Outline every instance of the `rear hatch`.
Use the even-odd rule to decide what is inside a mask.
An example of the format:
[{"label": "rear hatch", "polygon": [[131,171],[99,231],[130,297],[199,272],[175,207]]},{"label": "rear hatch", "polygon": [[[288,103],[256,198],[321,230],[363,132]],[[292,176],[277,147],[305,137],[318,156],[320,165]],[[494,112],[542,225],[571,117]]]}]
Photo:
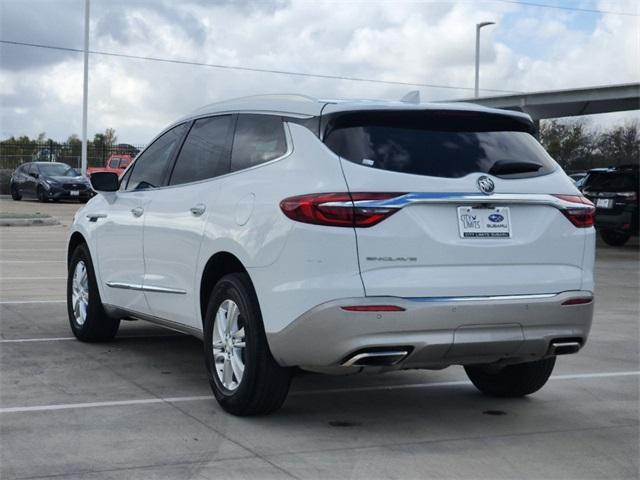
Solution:
[{"label": "rear hatch", "polygon": [[583,187],[583,194],[594,203],[597,209],[597,215],[619,215],[630,206],[637,205],[638,201],[638,180],[637,169],[627,168],[600,171],[591,171]]},{"label": "rear hatch", "polygon": [[362,280],[368,296],[388,295],[420,298],[554,293],[581,289],[583,256],[585,248],[585,227],[591,226],[592,218],[582,215],[588,208],[570,181],[532,135],[533,126],[528,119],[517,116],[479,112],[436,110],[334,112],[324,118],[323,142],[340,157],[345,177],[356,208],[366,213],[379,212],[382,220],[365,228],[355,227]]}]

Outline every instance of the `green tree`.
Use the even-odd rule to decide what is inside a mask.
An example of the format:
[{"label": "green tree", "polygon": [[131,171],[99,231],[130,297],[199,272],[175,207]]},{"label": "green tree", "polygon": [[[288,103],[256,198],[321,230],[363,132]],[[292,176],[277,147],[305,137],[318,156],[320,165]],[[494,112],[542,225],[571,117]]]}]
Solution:
[{"label": "green tree", "polygon": [[633,121],[624,125],[616,127],[608,131],[601,133],[598,138],[598,146],[609,165],[633,164],[638,165],[640,162],[640,130],[638,121]]},{"label": "green tree", "polygon": [[578,120],[567,123],[562,123],[556,120],[546,121],[541,123],[540,132],[540,141],[554,159],[566,170],[589,168],[589,164],[593,161],[593,157],[596,147],[584,121]]}]

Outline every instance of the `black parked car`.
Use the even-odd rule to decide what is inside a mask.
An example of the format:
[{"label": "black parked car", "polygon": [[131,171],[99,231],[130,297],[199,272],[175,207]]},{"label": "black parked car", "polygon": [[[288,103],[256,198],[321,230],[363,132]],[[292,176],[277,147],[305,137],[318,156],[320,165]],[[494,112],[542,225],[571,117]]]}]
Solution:
[{"label": "black parked car", "polygon": [[65,163],[55,162],[29,162],[18,167],[11,176],[10,189],[13,200],[21,200],[23,196],[36,198],[42,202],[50,200],[57,201],[61,199],[76,199],[85,203],[93,194],[89,181],[76,170]]},{"label": "black parked car", "polygon": [[632,235],[638,235],[639,196],[639,166],[620,166],[603,169],[594,169],[590,171],[582,188],[583,194],[593,202],[596,207],[596,214],[595,225],[604,241],[608,244],[614,246],[624,245]]}]

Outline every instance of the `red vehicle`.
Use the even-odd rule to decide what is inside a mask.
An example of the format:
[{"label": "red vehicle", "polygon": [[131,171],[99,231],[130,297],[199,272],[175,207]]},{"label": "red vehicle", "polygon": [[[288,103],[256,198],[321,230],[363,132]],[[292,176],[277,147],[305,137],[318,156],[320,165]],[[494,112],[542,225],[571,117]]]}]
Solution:
[{"label": "red vehicle", "polygon": [[111,154],[108,159],[105,167],[92,167],[87,169],[87,176],[91,176],[93,173],[102,172],[113,172],[121,175],[127,167],[133,160],[133,156],[126,154]]}]

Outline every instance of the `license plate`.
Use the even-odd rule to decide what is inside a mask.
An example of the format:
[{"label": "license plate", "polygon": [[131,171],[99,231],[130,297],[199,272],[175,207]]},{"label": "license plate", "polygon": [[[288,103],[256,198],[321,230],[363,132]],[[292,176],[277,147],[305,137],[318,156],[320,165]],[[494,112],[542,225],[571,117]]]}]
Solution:
[{"label": "license plate", "polygon": [[459,232],[461,238],[511,238],[510,212],[508,207],[482,208],[476,208],[463,206],[457,208]]},{"label": "license plate", "polygon": [[79,196],[79,193],[81,193],[77,190],[71,190],[70,193],[71,196]]},{"label": "license plate", "polygon": [[601,198],[596,200],[596,207],[599,208],[604,208],[608,209],[613,207],[613,199],[607,199]]}]

